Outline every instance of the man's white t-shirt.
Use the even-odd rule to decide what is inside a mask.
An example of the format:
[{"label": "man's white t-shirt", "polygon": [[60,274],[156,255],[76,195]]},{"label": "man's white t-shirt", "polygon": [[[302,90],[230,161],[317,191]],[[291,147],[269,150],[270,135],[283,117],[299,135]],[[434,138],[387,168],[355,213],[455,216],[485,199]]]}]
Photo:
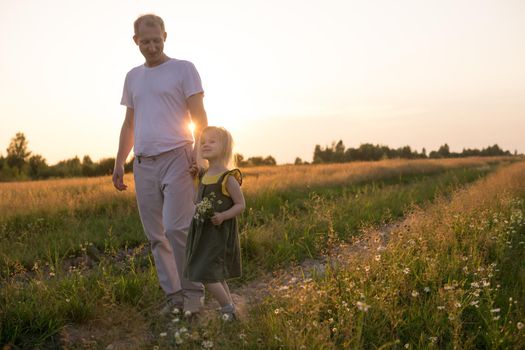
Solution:
[{"label": "man's white t-shirt", "polygon": [[127,73],[124,86],[121,104],[130,108],[134,109],[134,154],[142,156],[153,156],[185,145],[194,141],[189,127],[191,120],[191,116],[187,106],[186,99],[194,94],[203,92],[200,76],[192,63],[184,60],[170,59],[160,65],[151,68],[143,65],[134,68]]}]

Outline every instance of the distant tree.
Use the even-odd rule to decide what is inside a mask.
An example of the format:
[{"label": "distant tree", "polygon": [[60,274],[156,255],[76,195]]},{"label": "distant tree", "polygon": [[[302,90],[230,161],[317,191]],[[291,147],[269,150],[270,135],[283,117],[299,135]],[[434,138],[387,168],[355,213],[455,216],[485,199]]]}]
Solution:
[{"label": "distant tree", "polygon": [[323,163],[324,161],[322,152],[321,147],[320,145],[316,145],[314,150],[313,161],[314,164]]},{"label": "distant tree", "polygon": [[437,152],[441,159],[442,158],[446,158],[450,156],[450,150],[448,144],[445,143],[444,145],[440,146],[440,147]]},{"label": "distant tree", "polygon": [[302,159],[300,157],[296,157],[295,162],[294,160],[294,165],[302,165],[303,163]]},{"label": "distant tree", "polygon": [[82,165],[79,158],[76,156],[73,158],[69,159],[58,162],[55,166],[50,167],[50,171],[52,176],[61,177],[73,177],[82,176]]},{"label": "distant tree", "polygon": [[82,175],[88,177],[97,175],[96,174],[95,165],[89,155],[85,155],[83,158],[82,163]]},{"label": "distant tree", "polygon": [[27,160],[31,153],[28,149],[28,142],[24,134],[19,132],[12,138],[7,150],[7,155],[6,160],[8,165],[12,168],[17,168],[20,173],[22,173],[23,169],[26,164]]},{"label": "distant tree", "polygon": [[342,140],[339,140],[337,144],[336,143],[334,148],[333,146],[333,161],[339,163],[344,162],[345,160],[345,147]]},{"label": "distant tree", "polygon": [[96,165],[95,170],[96,175],[98,176],[105,175],[111,175],[114,168],[115,160],[115,158],[104,158],[99,161]]},{"label": "distant tree", "polygon": [[264,160],[265,165],[273,165],[273,166],[277,164],[275,158],[273,156],[269,155],[270,156],[267,156]]},{"label": "distant tree", "polygon": [[47,172],[49,167],[47,163],[45,158],[44,158],[40,155],[36,154],[38,155],[32,155],[29,159],[28,164],[29,162],[29,176],[33,179],[44,178],[48,176]]}]

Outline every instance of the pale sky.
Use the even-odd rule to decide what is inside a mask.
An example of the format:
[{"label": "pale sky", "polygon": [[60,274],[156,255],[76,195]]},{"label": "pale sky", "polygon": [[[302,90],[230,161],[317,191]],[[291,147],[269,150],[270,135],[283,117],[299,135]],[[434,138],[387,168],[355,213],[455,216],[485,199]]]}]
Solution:
[{"label": "pale sky", "polygon": [[311,161],[315,144],[326,145],[341,138],[348,148],[367,142],[397,147],[409,145],[417,149],[435,150],[446,141],[454,152],[467,148],[480,148],[497,143],[504,149],[525,153],[525,0],[398,0],[336,1],[332,0],[196,1],[0,0],[0,153],[4,155],[10,139],[19,131],[25,132],[30,150],[45,157],[50,164],[71,157],[89,155],[95,160],[116,155],[119,133],[125,110],[120,101],[125,73],[145,61],[132,40],[134,19],[141,14],[154,12],[164,18],[168,35],[164,50],[168,56],[192,61],[200,72],[205,92],[205,105],[211,125],[223,125],[232,131],[239,152],[247,157],[273,155],[279,163],[293,162],[296,156]]}]

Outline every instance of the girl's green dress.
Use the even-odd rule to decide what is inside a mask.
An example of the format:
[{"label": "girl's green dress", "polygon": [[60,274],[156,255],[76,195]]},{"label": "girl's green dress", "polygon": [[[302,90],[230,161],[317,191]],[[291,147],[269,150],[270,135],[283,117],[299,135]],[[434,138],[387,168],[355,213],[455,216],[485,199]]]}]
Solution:
[{"label": "girl's green dress", "polygon": [[[225,221],[217,226],[212,223],[210,217],[204,217],[195,215],[191,224],[186,245],[186,265],[184,275],[191,281],[196,281],[206,283],[211,283],[241,276],[241,258],[238,225],[235,217]],[[233,199],[224,193],[227,176],[234,176],[240,185],[242,181],[242,175],[239,169],[235,169],[226,172],[220,176],[217,182],[212,184],[202,184],[202,174],[199,178],[197,205],[206,197],[213,203],[213,212],[224,212],[233,206]]]}]

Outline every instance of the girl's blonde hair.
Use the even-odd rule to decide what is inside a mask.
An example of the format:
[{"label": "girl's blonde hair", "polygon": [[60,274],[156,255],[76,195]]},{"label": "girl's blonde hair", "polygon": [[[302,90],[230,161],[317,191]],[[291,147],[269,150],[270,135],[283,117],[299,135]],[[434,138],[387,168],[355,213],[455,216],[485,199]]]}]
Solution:
[{"label": "girl's blonde hair", "polygon": [[[217,136],[219,141],[221,145],[221,156],[220,160],[223,162],[224,166],[230,169],[235,167],[235,160],[234,156],[233,151],[234,144],[233,139],[229,131],[222,127],[211,126],[207,126],[202,130],[201,134],[201,138],[208,133],[213,133]],[[199,145],[199,157],[202,165],[208,162],[203,160],[200,154],[200,143]]]}]

